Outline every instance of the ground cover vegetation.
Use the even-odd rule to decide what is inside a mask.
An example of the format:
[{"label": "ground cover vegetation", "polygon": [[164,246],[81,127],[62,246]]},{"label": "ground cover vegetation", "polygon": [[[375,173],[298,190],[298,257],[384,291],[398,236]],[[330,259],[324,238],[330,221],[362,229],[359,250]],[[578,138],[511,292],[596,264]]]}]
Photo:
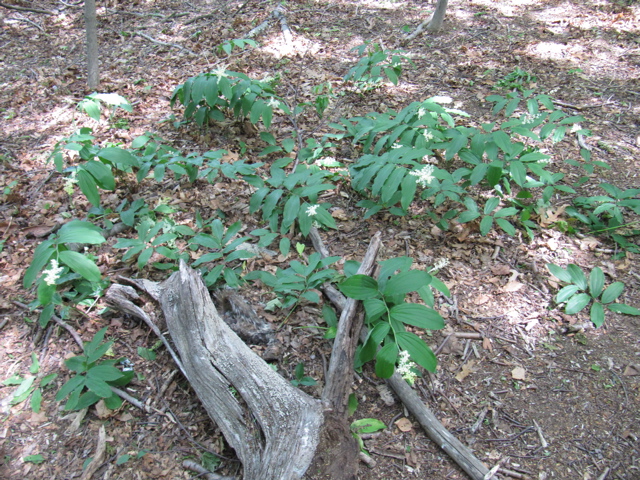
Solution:
[{"label": "ground cover vegetation", "polygon": [[[360,262],[343,247],[333,257],[308,252],[308,236],[313,228],[330,238],[334,232],[353,228],[345,209],[385,228],[419,224],[434,236],[464,243],[472,239],[524,245],[560,235],[591,240],[607,246],[611,261],[630,262],[638,253],[640,188],[609,174],[611,162],[600,160],[591,143],[593,120],[537,85],[539,78],[519,66],[497,78],[484,99],[485,111],[468,111],[452,96],[440,94],[404,102],[399,90],[416,66],[410,49],[386,49],[381,42],[364,41],[351,49],[351,64],[345,65],[341,77],[290,88],[292,74],[285,57],[265,76],[249,70],[241,59],[255,54],[261,42],[232,36],[214,47],[219,65],[174,83],[159,125],[147,124],[142,135],[119,137],[113,132],[129,130],[129,119],[145,101],[131,102],[123,92],[92,92],[73,104],[75,130],[59,138],[47,154],[44,168],[59,182],[66,208],[51,233],[35,247],[21,281],[23,290],[16,298],[39,331],[50,332],[53,325],[78,325],[93,318],[110,318],[103,301],[114,263],[137,277],[161,278],[178,269],[179,260],[200,271],[207,287],[261,290],[264,311],[284,333],[295,318],[295,329],[309,329],[316,341],[330,341],[335,335],[337,316],[321,294],[322,285],[333,284],[348,297],[362,301],[367,332],[357,350],[354,369],[365,378],[386,379],[397,369],[411,385],[433,378],[440,369],[432,339],[443,328],[452,337],[443,305],[453,304],[452,282],[440,278],[450,259],[421,258],[419,250],[387,253],[374,277],[356,274]],[[41,373],[37,356],[24,363],[30,373],[13,374],[5,380],[11,405],[28,405],[37,414],[48,395],[63,403],[62,411],[80,411],[97,404],[100,412],[122,409],[121,387],[145,379],[122,354],[113,352],[117,328],[90,328],[80,356],[65,352],[65,368]],[[624,293],[627,285],[603,265],[583,268],[566,258],[563,264],[545,260],[536,272],[546,286],[539,305],[548,312],[564,312],[561,321],[581,326],[568,332],[583,340],[587,326],[606,327],[611,317],[632,318],[640,313]],[[193,209],[175,195],[191,191],[241,193],[245,218],[221,204]],[[351,427],[362,451],[371,454],[365,436],[387,428],[375,415],[358,415],[356,392],[349,404],[357,418]],[[314,359],[291,353],[291,383],[311,390],[322,375],[306,375],[305,365]],[[214,138],[226,136],[224,148],[207,149],[174,141],[181,136]],[[113,466],[142,460],[147,448],[118,450]],[[215,449],[219,456],[201,453],[199,463],[209,469],[233,467],[223,462],[222,449]],[[454,378],[461,383],[475,369],[465,350],[466,363]],[[517,271],[502,292],[516,292],[523,287]],[[141,358],[153,363],[157,346],[136,351]],[[519,390],[526,377],[511,371],[512,388]],[[20,459],[35,466],[43,463],[46,456],[30,455]],[[388,95],[400,96],[391,109],[378,100]],[[7,183],[4,194],[8,199],[17,184]],[[287,373],[287,360],[275,368]],[[320,314],[309,324],[309,312]],[[630,394],[620,380],[627,403]]]}]

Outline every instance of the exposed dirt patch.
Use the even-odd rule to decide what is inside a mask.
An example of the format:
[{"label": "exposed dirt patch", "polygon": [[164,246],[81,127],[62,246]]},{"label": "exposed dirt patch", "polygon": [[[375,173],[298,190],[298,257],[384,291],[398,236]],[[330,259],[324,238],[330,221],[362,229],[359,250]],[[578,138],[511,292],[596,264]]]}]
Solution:
[{"label": "exposed dirt patch", "polygon": [[[135,104],[134,114],[118,115],[120,128],[89,120],[74,107],[85,95],[82,9],[44,0],[38,7],[56,12],[50,16],[0,8],[0,115],[0,186],[16,181],[0,205],[3,250],[0,254],[1,314],[0,367],[5,378],[28,375],[32,352],[39,358],[41,376],[56,372],[61,375],[45,390],[42,411],[34,414],[27,401],[11,407],[8,403],[15,386],[1,386],[0,478],[80,478],[83,466],[95,453],[100,425],[107,429],[106,458],[95,478],[190,478],[181,461],[191,458],[205,464],[208,451],[222,457],[220,473],[236,475],[241,468],[162,347],[153,363],[139,357],[137,347],[152,347],[157,339],[140,323],[111,313],[99,315],[98,307],[70,314],[70,322],[86,342],[107,324],[117,355],[132,358],[138,376],[129,393],[149,407],[147,413],[127,405],[115,413],[92,408],[80,422],[54,401],[55,392],[68,379],[63,360],[79,351],[65,331],[37,328],[37,313],[18,307],[31,301],[34,293],[22,290],[22,277],[37,244],[68,217],[84,218],[90,206],[80,193],[72,199],[63,191],[64,180],[45,163],[57,141],[86,124],[100,140],[125,143],[147,131],[154,131],[185,152],[224,148],[253,162],[265,143],[233,123],[205,131],[192,127],[174,128],[166,119],[172,113],[168,101],[175,86],[196,74],[224,65],[257,78],[279,75],[282,95],[308,101],[311,86],[327,81],[337,84],[357,59],[350,49],[369,39],[396,48],[402,37],[402,27],[422,21],[424,6],[419,2],[290,2],[286,16],[295,33],[294,44],[287,47],[275,25],[258,38],[262,46],[221,60],[214,48],[226,39],[240,38],[272,12],[268,3],[164,1],[121,5],[114,1],[99,10],[102,91],[119,93]],[[526,479],[551,479],[640,478],[640,319],[608,313],[604,327],[571,330],[571,324],[589,324],[586,312],[572,318],[555,309],[551,300],[555,291],[544,265],[549,262],[602,268],[608,279],[625,282],[624,303],[640,307],[640,281],[637,254],[614,260],[615,246],[590,237],[567,236],[555,230],[540,231],[532,242],[494,232],[484,238],[475,232],[437,232],[422,211],[405,218],[379,215],[364,221],[353,196],[329,198],[346,212],[339,231],[323,234],[331,254],[360,260],[372,235],[382,228],[386,245],[381,259],[410,254],[421,269],[444,257],[451,263],[438,274],[453,294],[437,301],[448,328],[427,339],[439,358],[439,372],[419,380],[415,386],[442,423],[490,467],[497,463]],[[418,38],[407,47],[417,68],[407,69],[398,87],[387,85],[369,95],[345,98],[332,113],[332,119],[405,105],[435,95],[448,95],[479,124],[492,118],[485,99],[499,80],[518,67],[538,77],[532,87],[561,101],[569,112],[584,115],[594,135],[586,140],[594,158],[613,167],[596,173],[577,193],[593,195],[600,179],[624,188],[638,188],[640,115],[640,7],[633,2],[478,0],[450,5],[444,34]],[[360,468],[360,479],[465,478],[465,474],[427,438],[415,422],[408,427],[401,403],[383,403],[373,370],[366,367],[353,388],[360,402],[355,418],[373,417],[390,426],[364,443],[378,465]],[[240,219],[248,232],[264,225],[246,212],[250,190],[238,182],[190,185],[168,180],[159,185],[145,184],[136,194],[151,204],[161,198],[172,198],[184,222],[192,222],[195,208],[206,218],[223,211],[229,224]],[[304,390],[318,396],[331,347],[322,337],[321,313],[315,305],[305,305],[293,314],[278,333],[284,347],[277,369],[290,379],[299,361],[319,385]],[[106,248],[98,252],[107,277],[126,275],[162,279],[158,271],[139,274]],[[574,181],[584,173],[562,162],[579,156],[579,148],[572,136],[553,149],[556,167]],[[283,316],[262,310],[273,294],[246,286],[242,291],[255,309],[278,326]],[[249,269],[288,265],[289,259],[251,260]],[[293,130],[284,118],[276,117],[273,131],[282,138]],[[298,126],[309,134],[318,124],[311,115]],[[135,32],[191,50],[197,54],[152,42]],[[107,207],[118,207],[121,191],[106,198]],[[24,463],[25,456],[42,454],[44,463]],[[116,460],[127,453],[132,459],[118,466]]]}]

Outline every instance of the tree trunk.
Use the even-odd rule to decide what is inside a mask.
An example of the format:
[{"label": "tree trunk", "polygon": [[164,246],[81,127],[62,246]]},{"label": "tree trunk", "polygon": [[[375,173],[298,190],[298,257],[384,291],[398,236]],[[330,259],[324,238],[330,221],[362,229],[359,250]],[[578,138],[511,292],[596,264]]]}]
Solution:
[{"label": "tree trunk", "polygon": [[425,30],[432,32],[438,32],[442,26],[445,16],[446,11],[448,4],[448,0],[438,0],[435,11],[432,16]]},{"label": "tree trunk", "polygon": [[99,74],[98,67],[99,59],[97,33],[97,24],[96,5],[95,0],[85,0],[84,11],[86,34],[87,56],[87,67],[88,69],[87,84],[89,90],[93,90],[97,89],[99,82]]}]

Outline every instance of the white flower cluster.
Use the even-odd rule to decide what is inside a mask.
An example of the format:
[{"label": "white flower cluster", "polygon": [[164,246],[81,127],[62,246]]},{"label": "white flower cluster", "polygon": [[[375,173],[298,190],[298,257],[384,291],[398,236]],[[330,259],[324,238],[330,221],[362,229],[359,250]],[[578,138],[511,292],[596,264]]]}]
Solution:
[{"label": "white flower cluster", "polygon": [[74,170],[69,177],[66,178],[65,181],[63,189],[69,196],[72,196],[74,192],[74,186],[78,183],[77,176],[77,171]]},{"label": "white flower cluster", "polygon": [[427,129],[426,128],[423,132],[423,136],[424,138],[427,142],[431,141],[434,137],[432,133],[432,132]]},{"label": "white flower cluster", "polygon": [[318,203],[314,205],[310,205],[306,210],[306,214],[310,217],[312,217],[316,215],[317,214],[317,210],[319,207]]},{"label": "white flower cluster", "polygon": [[401,375],[404,380],[412,386],[417,378],[417,375],[415,370],[416,364],[410,360],[410,356],[408,352],[402,349],[399,354],[398,359],[398,363],[396,371]]},{"label": "white flower cluster", "polygon": [[435,168],[433,165],[426,165],[421,169],[410,172],[410,175],[418,177],[416,181],[423,187],[425,187],[431,183],[434,179],[433,173]]},{"label": "white flower cluster", "polygon": [[323,157],[316,160],[314,163],[319,166],[329,166],[334,165],[336,161],[335,158],[336,157],[328,156],[327,157]]},{"label": "white flower cluster", "polygon": [[418,119],[422,118],[426,113],[426,110],[422,107],[420,107],[418,111]]},{"label": "white flower cluster", "polygon": [[438,271],[445,267],[449,264],[449,260],[448,259],[443,257],[437,260],[436,261],[433,266],[429,271],[429,273],[433,272]]},{"label": "white flower cluster", "polygon": [[545,115],[544,113],[538,112],[540,113],[534,115],[526,114],[521,117],[522,123],[524,124],[528,124],[533,123],[538,119]]},{"label": "white flower cluster", "polygon": [[280,103],[276,98],[272,97],[270,97],[267,103],[271,108],[279,108],[280,104]]},{"label": "white flower cluster", "polygon": [[64,271],[64,267],[60,267],[56,259],[51,259],[51,263],[49,268],[43,272],[44,280],[46,284],[51,286],[56,284],[57,279],[59,278],[61,273]]}]

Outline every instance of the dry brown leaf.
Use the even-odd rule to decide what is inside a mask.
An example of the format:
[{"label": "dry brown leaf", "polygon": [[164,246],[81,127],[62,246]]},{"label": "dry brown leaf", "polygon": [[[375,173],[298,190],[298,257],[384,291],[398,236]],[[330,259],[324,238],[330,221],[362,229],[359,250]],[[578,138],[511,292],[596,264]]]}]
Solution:
[{"label": "dry brown leaf", "polygon": [[491,268],[491,272],[495,275],[509,275],[511,272],[511,268],[509,265],[503,264],[499,264],[492,267]]},{"label": "dry brown leaf", "polygon": [[492,343],[490,339],[488,337],[484,337],[483,340],[483,344],[482,342],[483,348],[484,350],[493,351]]},{"label": "dry brown leaf", "polygon": [[511,281],[506,284],[505,285],[502,290],[505,292],[515,292],[521,289],[521,288],[525,285],[520,282],[515,281]]},{"label": "dry brown leaf", "polygon": [[343,209],[338,208],[332,211],[331,212],[331,216],[336,219],[338,220],[345,221],[349,219],[349,217],[348,217]]},{"label": "dry brown leaf", "polygon": [[485,294],[481,294],[477,296],[476,296],[473,302],[476,305],[481,305],[486,303],[490,300],[490,296],[489,296]]},{"label": "dry brown leaf", "polygon": [[623,376],[639,376],[640,374],[640,365],[634,364],[629,364],[625,369],[623,373]]},{"label": "dry brown leaf", "polygon": [[525,380],[525,378],[526,372],[524,368],[520,367],[516,367],[512,370],[511,374],[513,379],[518,380]]},{"label": "dry brown leaf", "polygon": [[454,377],[460,382],[461,382],[469,375],[474,372],[473,368],[475,364],[475,360],[470,360],[470,361],[463,365],[461,371]]},{"label": "dry brown leaf", "polygon": [[410,420],[404,417],[396,421],[395,424],[400,431],[404,432],[408,432],[412,430],[412,424]]}]

